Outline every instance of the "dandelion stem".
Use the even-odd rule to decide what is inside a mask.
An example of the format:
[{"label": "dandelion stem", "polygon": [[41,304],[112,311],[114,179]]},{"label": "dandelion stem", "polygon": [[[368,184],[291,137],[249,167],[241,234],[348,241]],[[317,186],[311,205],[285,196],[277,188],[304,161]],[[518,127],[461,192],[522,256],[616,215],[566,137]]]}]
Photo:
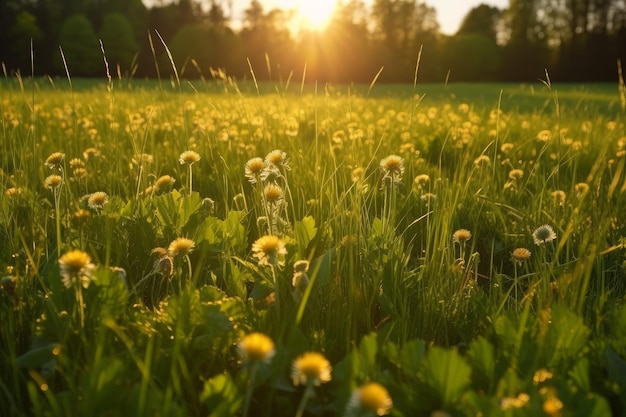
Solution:
[{"label": "dandelion stem", "polygon": [[245,397],[243,411],[243,417],[247,417],[249,413],[250,405],[251,400],[254,389],[254,384],[256,375],[258,368],[258,362],[253,362],[251,365],[249,381],[248,382],[248,386]]},{"label": "dandelion stem", "polygon": [[296,417],[301,417],[303,414],[306,407],[308,400],[313,392],[314,387],[313,382],[315,381],[311,380],[307,380],[307,385],[304,392],[300,402],[298,408],[296,415]]}]

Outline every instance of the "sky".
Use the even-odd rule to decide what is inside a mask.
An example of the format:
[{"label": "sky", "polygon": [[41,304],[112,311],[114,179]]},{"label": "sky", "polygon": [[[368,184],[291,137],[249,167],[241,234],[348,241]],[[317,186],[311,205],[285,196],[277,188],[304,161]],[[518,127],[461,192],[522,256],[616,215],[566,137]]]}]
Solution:
[{"label": "sky", "polygon": [[[442,33],[451,35],[456,32],[462,20],[471,9],[481,4],[486,4],[498,7],[502,9],[508,7],[509,0],[425,0],[425,3],[433,7],[437,10],[437,19],[440,25]],[[322,3],[331,3],[335,0],[260,0],[265,10],[268,11],[276,7],[284,9],[290,9],[296,7],[300,3],[307,3],[307,8],[314,4],[318,5]],[[250,4],[250,0],[233,0],[233,4],[235,11],[244,10]],[[374,0],[363,0],[369,6]]]}]

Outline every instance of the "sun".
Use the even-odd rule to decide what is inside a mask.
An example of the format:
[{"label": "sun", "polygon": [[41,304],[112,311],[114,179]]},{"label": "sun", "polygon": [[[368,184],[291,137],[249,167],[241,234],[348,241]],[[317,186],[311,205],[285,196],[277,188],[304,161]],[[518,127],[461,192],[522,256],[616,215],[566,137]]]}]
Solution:
[{"label": "sun", "polygon": [[335,11],[336,4],[336,0],[298,0],[295,5],[295,9],[301,22],[302,26],[315,30],[323,30],[329,23],[332,18]]}]

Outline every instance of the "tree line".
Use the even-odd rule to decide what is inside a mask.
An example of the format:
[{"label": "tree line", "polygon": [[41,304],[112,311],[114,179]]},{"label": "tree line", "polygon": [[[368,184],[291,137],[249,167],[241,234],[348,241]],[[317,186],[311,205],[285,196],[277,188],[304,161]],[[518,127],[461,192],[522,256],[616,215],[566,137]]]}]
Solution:
[{"label": "tree line", "polygon": [[552,79],[560,81],[613,81],[617,79],[618,62],[626,57],[626,0],[511,0],[505,10],[482,4],[470,10],[455,35],[442,35],[435,9],[420,0],[375,0],[370,7],[360,0],[340,0],[330,23],[322,30],[293,30],[294,11],[277,9],[265,10],[260,0],[251,0],[238,22],[233,19],[232,1],[211,0],[209,8],[194,0],[179,0],[168,4],[159,0],[149,8],[140,0],[4,0],[0,5],[0,57],[5,73],[48,75],[101,76],[105,74],[104,56],[111,76],[143,78],[170,77],[177,73],[187,79],[227,74],[240,79],[254,77],[260,80],[303,79],[334,82],[370,82],[375,77],[384,82],[411,82],[419,70],[420,81],[522,81],[543,78],[547,69]]}]

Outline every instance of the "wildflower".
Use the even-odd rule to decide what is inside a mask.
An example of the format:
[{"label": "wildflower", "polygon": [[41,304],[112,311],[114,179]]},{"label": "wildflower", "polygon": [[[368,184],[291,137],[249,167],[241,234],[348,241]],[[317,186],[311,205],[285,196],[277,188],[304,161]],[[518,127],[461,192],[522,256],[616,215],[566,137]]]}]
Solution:
[{"label": "wildflower", "polygon": [[283,191],[281,187],[275,184],[271,183],[265,186],[264,191],[264,197],[266,202],[273,205],[279,205],[283,198]]},{"label": "wildflower", "polygon": [[253,257],[257,258],[259,265],[284,265],[284,257],[287,253],[284,242],[277,236],[273,235],[265,235],[255,241],[252,246]]},{"label": "wildflower", "polygon": [[151,254],[156,254],[157,258],[154,264],[154,268],[156,272],[159,272],[168,277],[173,274],[173,260],[168,254],[167,250],[161,247],[157,247],[151,251]]},{"label": "wildflower", "polygon": [[164,175],[157,178],[157,179],[154,184],[154,191],[157,193],[163,192],[167,192],[171,190],[176,180],[172,176],[168,175]]},{"label": "wildflower", "polygon": [[353,183],[358,183],[363,181],[365,176],[365,169],[361,167],[357,167],[352,170],[351,175],[351,179]]},{"label": "wildflower", "polygon": [[292,280],[292,286],[294,287],[294,291],[292,295],[295,301],[298,302],[301,300],[308,285],[309,279],[307,273],[309,265],[309,262],[305,260],[301,260],[294,263],[294,274]]},{"label": "wildflower", "polygon": [[288,166],[289,161],[286,155],[286,153],[280,150],[274,150],[266,155],[265,159],[265,163],[274,167],[279,168],[283,168],[287,170],[290,170],[289,164]]},{"label": "wildflower", "polygon": [[57,189],[61,186],[63,182],[63,178],[59,175],[50,175],[45,179],[44,184],[45,188],[47,188],[53,191]]},{"label": "wildflower", "polygon": [[85,166],[85,164],[83,160],[79,158],[74,158],[69,161],[69,165],[72,169],[81,168]]},{"label": "wildflower", "polygon": [[128,286],[127,275],[127,273],[125,269],[120,267],[119,267],[114,266],[110,267],[110,270],[115,273],[126,287]]},{"label": "wildflower", "polygon": [[167,251],[170,257],[175,257],[181,255],[187,255],[192,252],[195,247],[195,244],[193,240],[184,237],[180,237],[172,241],[169,246]]},{"label": "wildflower", "polygon": [[530,398],[529,394],[524,393],[520,393],[517,397],[505,397],[501,399],[500,404],[500,408],[504,411],[513,408],[520,408],[524,406],[529,402]]},{"label": "wildflower", "polygon": [[270,337],[258,332],[254,332],[244,336],[237,346],[238,353],[243,360],[253,363],[264,362],[269,363],[275,354],[276,352],[274,343]]},{"label": "wildflower", "polygon": [[148,165],[152,163],[153,163],[154,159],[153,155],[148,154],[144,153],[142,153],[132,158],[131,162],[136,165],[139,166]]},{"label": "wildflower", "polygon": [[552,137],[552,134],[550,130],[544,129],[546,130],[541,130],[537,135],[537,140],[544,143],[550,141]]},{"label": "wildflower", "polygon": [[589,185],[581,182],[582,183],[577,183],[574,187],[576,193],[578,198],[580,198],[584,196],[589,190]]},{"label": "wildflower", "polygon": [[87,148],[83,153],[83,157],[86,161],[89,160],[90,157],[95,157],[99,156],[99,151],[96,149],[92,147],[91,148]]},{"label": "wildflower", "polygon": [[453,240],[454,243],[463,244],[465,244],[471,237],[471,233],[469,230],[465,229],[459,229],[454,232],[452,236]]},{"label": "wildflower", "polygon": [[391,177],[394,182],[399,182],[404,172],[404,160],[399,156],[395,155],[391,155],[381,160],[380,165],[385,177]]},{"label": "wildflower", "polygon": [[245,165],[245,176],[251,184],[255,184],[260,180],[261,174],[264,170],[266,166],[265,162],[260,157],[256,157],[247,161]]},{"label": "wildflower", "polygon": [[91,280],[91,272],[95,269],[95,265],[91,263],[91,259],[88,254],[80,250],[75,249],[66,253],[58,260],[60,268],[63,283],[66,288],[69,288],[76,284],[82,285],[84,288],[88,287]]},{"label": "wildflower", "polygon": [[523,170],[519,169],[514,169],[510,171],[508,175],[509,177],[509,179],[514,180],[520,179],[522,178],[524,174]]},{"label": "wildflower", "polygon": [[294,385],[300,385],[310,384],[318,386],[322,383],[330,382],[332,369],[329,361],[320,353],[314,352],[306,352],[294,360],[292,364],[291,375]]},{"label": "wildflower", "polygon": [[528,249],[524,248],[515,248],[512,253],[513,260],[519,264],[521,265],[522,263],[530,258],[531,254],[531,253]]},{"label": "wildflower", "polygon": [[96,210],[102,210],[108,202],[109,198],[107,194],[103,192],[96,192],[89,195],[88,200],[87,200],[89,208]]},{"label": "wildflower", "polygon": [[73,178],[71,178],[75,180],[79,179],[84,178],[87,176],[87,170],[84,168],[81,167],[73,169],[72,174]]},{"label": "wildflower", "polygon": [[44,164],[50,169],[55,169],[62,170],[63,166],[63,162],[65,157],[65,154],[60,152],[54,152],[47,158]]},{"label": "wildflower", "polygon": [[500,151],[505,154],[509,153],[514,147],[514,144],[510,143],[506,142],[508,143],[503,143],[500,148]]},{"label": "wildflower", "polygon": [[554,240],[557,236],[552,227],[548,225],[542,225],[533,232],[533,239],[536,245],[540,245]]},{"label": "wildflower", "polygon": [[13,198],[21,194],[23,190],[21,189],[23,188],[15,187],[10,187],[12,188],[8,188],[5,192],[5,195],[10,198]]},{"label": "wildflower", "polygon": [[74,213],[74,218],[78,221],[83,221],[87,219],[91,216],[91,213],[87,210],[83,209],[79,209],[75,212]]},{"label": "wildflower", "polygon": [[544,368],[537,370],[533,376],[533,383],[537,385],[538,384],[545,382],[545,381],[550,379],[554,376],[551,372]]},{"label": "wildflower", "polygon": [[485,166],[489,165],[491,161],[489,157],[489,156],[482,154],[484,155],[481,155],[474,160],[474,165],[478,167]]},{"label": "wildflower", "polygon": [[562,206],[564,205],[566,198],[566,194],[564,191],[560,190],[556,190],[551,192],[551,196],[553,200],[555,205],[563,207]]},{"label": "wildflower", "polygon": [[179,158],[179,162],[181,165],[185,164],[192,165],[197,162],[201,159],[200,155],[197,152],[189,150],[180,154]]},{"label": "wildflower", "polygon": [[563,404],[558,398],[554,396],[550,396],[550,397],[546,399],[542,406],[542,410],[549,416],[560,416],[562,408],[563,408]]},{"label": "wildflower", "polygon": [[421,194],[420,199],[423,201],[430,204],[431,203],[436,201],[436,195],[432,193],[426,193],[422,195]]},{"label": "wildflower", "polygon": [[391,410],[393,406],[393,402],[386,388],[375,382],[370,382],[354,390],[347,406],[345,416],[380,416],[387,415]]},{"label": "wildflower", "polygon": [[420,174],[415,177],[414,182],[420,189],[424,187],[430,180],[430,179],[429,175],[425,174]]}]

